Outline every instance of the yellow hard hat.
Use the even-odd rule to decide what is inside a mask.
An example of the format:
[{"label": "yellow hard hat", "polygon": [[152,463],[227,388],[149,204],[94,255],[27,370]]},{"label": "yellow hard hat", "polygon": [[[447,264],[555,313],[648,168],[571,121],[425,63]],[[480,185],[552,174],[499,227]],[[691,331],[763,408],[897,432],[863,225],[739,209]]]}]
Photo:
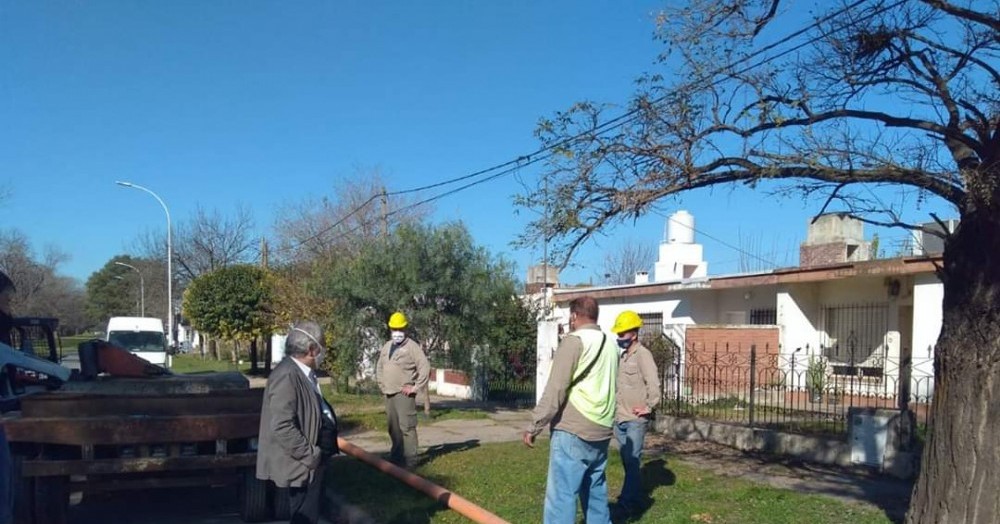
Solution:
[{"label": "yellow hard hat", "polygon": [[408,326],[408,322],[406,316],[401,312],[394,312],[390,317],[388,323],[388,327],[391,329],[403,329]]},{"label": "yellow hard hat", "polygon": [[616,320],[611,330],[616,334],[621,334],[628,331],[641,328],[642,324],[642,320],[638,314],[630,310],[626,310],[617,316]]}]

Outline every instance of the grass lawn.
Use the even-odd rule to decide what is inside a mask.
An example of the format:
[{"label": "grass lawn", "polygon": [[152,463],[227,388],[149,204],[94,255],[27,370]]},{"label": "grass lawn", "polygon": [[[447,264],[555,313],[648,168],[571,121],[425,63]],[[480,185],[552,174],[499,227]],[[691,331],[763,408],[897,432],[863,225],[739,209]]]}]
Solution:
[{"label": "grass lawn", "polygon": [[211,358],[202,359],[199,355],[187,354],[178,354],[173,356],[171,369],[176,373],[191,373],[211,371],[236,371],[247,372],[250,368],[250,364],[246,361],[241,365],[238,366],[228,359],[218,360]]},{"label": "grass lawn", "polygon": [[[889,519],[879,510],[815,495],[807,495],[763,486],[742,480],[719,476],[682,464],[665,461],[663,457],[649,457],[643,467],[644,485],[651,489],[652,505],[643,516],[631,522],[666,523],[685,523],[696,522],[717,524],[788,523],[852,524],[889,523]],[[541,522],[548,456],[548,439],[541,439],[533,450],[520,443],[490,444],[431,456],[416,472],[514,523]],[[423,495],[351,458],[334,460],[327,474],[327,484],[351,503],[363,508],[378,522],[398,524],[409,523],[468,523],[464,517],[439,505]],[[624,475],[616,453],[611,453],[608,466],[609,495],[613,498],[620,489]]]},{"label": "grass lawn", "polygon": [[[335,393],[329,385],[322,385],[324,395],[337,412],[339,421],[342,430],[378,431],[383,432],[387,431],[387,424],[384,407],[384,399],[380,396],[343,393]],[[432,406],[430,423],[456,419],[483,419],[488,418],[488,413],[475,409],[460,409],[436,407]],[[418,405],[418,413],[422,413],[422,406]]]}]

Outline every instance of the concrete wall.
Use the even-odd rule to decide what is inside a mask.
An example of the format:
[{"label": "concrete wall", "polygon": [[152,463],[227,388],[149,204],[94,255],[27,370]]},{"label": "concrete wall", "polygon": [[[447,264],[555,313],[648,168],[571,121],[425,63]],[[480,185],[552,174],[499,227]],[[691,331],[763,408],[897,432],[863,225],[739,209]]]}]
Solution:
[{"label": "concrete wall", "polygon": [[709,441],[743,451],[751,451],[794,458],[808,462],[849,467],[864,464],[874,459],[875,470],[900,478],[914,478],[918,470],[920,452],[913,437],[913,418],[897,410],[885,410],[860,408],[852,410],[849,420],[852,425],[858,418],[855,414],[866,413],[886,421],[881,435],[865,435],[852,426],[847,440],[787,433],[771,430],[745,427],[708,421],[659,415],[655,423],[654,430],[671,438],[687,441]]},{"label": "concrete wall", "polygon": [[916,395],[929,396],[933,389],[933,367],[934,349],[943,323],[942,308],[944,290],[943,285],[934,275],[919,275],[914,278],[913,299],[913,308],[912,389]]},{"label": "concrete wall", "polygon": [[473,394],[472,387],[464,373],[452,370],[442,369],[434,369],[430,377],[428,389],[436,392],[437,395],[446,397],[462,399],[473,399]]}]

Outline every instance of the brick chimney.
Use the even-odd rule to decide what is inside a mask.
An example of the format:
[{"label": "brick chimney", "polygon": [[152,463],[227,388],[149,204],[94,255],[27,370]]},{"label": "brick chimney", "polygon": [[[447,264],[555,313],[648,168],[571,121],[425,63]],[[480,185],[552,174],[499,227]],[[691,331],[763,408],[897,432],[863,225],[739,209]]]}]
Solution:
[{"label": "brick chimney", "polygon": [[800,245],[800,267],[807,267],[866,260],[870,259],[870,244],[864,240],[864,225],[862,221],[845,213],[831,213],[822,215],[809,223],[808,228],[807,240]]}]

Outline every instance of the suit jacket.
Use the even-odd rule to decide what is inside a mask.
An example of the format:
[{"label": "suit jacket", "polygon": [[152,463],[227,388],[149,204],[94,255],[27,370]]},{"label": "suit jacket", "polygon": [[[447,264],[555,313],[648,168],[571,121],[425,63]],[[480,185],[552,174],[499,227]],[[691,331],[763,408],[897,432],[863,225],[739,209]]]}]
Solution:
[{"label": "suit jacket", "polygon": [[259,433],[256,472],[257,478],[272,481],[279,487],[301,487],[310,484],[321,461],[322,453],[318,445],[322,413],[317,394],[313,386],[291,357],[285,357],[272,371],[269,376],[263,399]]}]

